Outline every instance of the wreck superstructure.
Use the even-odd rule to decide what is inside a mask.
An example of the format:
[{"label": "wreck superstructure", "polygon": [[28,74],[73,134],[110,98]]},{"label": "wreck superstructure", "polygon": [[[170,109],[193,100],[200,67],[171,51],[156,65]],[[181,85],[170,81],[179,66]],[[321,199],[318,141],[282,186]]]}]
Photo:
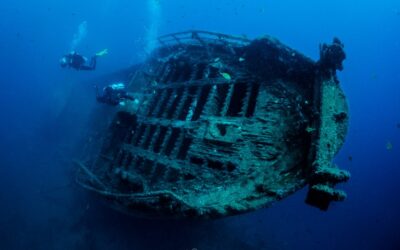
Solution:
[{"label": "wreck superstructure", "polygon": [[201,31],[190,31],[159,37],[160,46],[143,65],[133,70],[127,88],[136,98],[132,101],[126,101],[124,105],[107,111],[112,120],[103,130],[97,131],[94,139],[86,145],[85,156],[79,163],[78,184],[102,196],[117,208],[129,213],[151,217],[194,218],[213,218],[241,213],[264,207],[289,195],[309,184],[309,194],[305,201],[326,211],[331,201],[339,201],[345,199],[345,193],[334,189],[334,185],[349,179],[349,174],[333,165],[331,161],[342,145],[347,129],[348,113],[346,100],[336,77],[336,70],[340,69],[344,56],[342,44],[336,39],[332,45],[321,46],[321,58],[317,63],[269,36],[254,40],[221,34]]}]

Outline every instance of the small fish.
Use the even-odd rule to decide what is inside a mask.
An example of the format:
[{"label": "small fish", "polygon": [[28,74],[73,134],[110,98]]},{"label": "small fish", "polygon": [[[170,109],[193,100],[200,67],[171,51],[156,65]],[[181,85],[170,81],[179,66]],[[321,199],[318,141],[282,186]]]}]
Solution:
[{"label": "small fish", "polygon": [[245,61],[245,58],[241,57],[239,58],[239,62],[241,62]]},{"label": "small fish", "polygon": [[349,157],[348,155],[348,159],[351,163],[353,161],[353,157],[350,155]]},{"label": "small fish", "polygon": [[387,142],[386,147],[386,149],[390,151],[391,150],[393,149],[393,146],[391,142]]},{"label": "small fish", "polygon": [[229,81],[232,79],[229,73],[223,72],[220,73],[223,78]]},{"label": "small fish", "polygon": [[307,127],[306,130],[306,132],[311,133],[315,132],[316,130],[316,129],[311,127]]}]

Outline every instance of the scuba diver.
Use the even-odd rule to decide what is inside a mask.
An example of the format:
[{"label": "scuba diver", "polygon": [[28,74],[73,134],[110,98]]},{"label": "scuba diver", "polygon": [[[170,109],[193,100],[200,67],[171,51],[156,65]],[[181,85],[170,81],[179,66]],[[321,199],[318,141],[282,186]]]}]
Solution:
[{"label": "scuba diver", "polygon": [[334,42],[330,45],[324,44],[320,47],[320,59],[318,62],[319,65],[329,70],[343,70],[343,62],[346,58],[346,55],[344,51],[344,45],[338,38],[334,38],[333,41]]},{"label": "scuba diver", "polygon": [[108,54],[108,49],[104,49],[93,56],[91,57],[90,61],[85,57],[73,51],[68,54],[63,56],[60,60],[60,65],[62,68],[69,67],[67,68],[72,68],[78,70],[94,70],[96,69],[96,65],[97,57],[100,57],[105,55]]},{"label": "scuba diver", "polygon": [[96,99],[98,102],[114,106],[121,104],[122,106],[123,101],[126,100],[135,100],[134,96],[129,95],[125,89],[125,85],[122,83],[114,83],[103,88],[103,92],[100,96],[98,86],[94,86],[96,87]]}]

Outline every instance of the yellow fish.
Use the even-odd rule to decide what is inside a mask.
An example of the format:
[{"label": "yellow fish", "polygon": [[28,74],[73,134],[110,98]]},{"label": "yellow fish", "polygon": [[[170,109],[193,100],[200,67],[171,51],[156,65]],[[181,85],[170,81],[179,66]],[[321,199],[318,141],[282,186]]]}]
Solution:
[{"label": "yellow fish", "polygon": [[232,79],[230,75],[231,74],[225,73],[227,72],[223,72],[221,73],[220,73],[223,78],[229,81]]}]

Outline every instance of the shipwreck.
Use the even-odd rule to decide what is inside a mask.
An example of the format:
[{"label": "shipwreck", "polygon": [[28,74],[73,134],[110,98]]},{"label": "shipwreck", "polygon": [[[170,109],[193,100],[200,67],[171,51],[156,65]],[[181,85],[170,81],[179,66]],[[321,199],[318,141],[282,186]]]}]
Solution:
[{"label": "shipwreck", "polygon": [[305,202],[326,211],[331,201],[343,201],[347,194],[334,188],[336,184],[347,181],[351,175],[346,171],[339,169],[332,161],[344,142],[348,124],[348,105],[336,75],[336,70],[342,70],[342,63],[345,58],[342,42],[335,38],[331,44],[321,44],[320,49],[320,60],[314,61],[271,37],[264,37],[252,40],[246,38],[201,31],[190,31],[158,37],[158,47],[145,62],[124,72],[123,77],[129,92],[136,98],[116,107],[101,105],[94,111],[91,127],[79,161],[76,179],[81,186],[105,199],[111,206],[131,214],[153,218],[215,218],[243,213],[268,206],[307,186],[309,190]]}]

